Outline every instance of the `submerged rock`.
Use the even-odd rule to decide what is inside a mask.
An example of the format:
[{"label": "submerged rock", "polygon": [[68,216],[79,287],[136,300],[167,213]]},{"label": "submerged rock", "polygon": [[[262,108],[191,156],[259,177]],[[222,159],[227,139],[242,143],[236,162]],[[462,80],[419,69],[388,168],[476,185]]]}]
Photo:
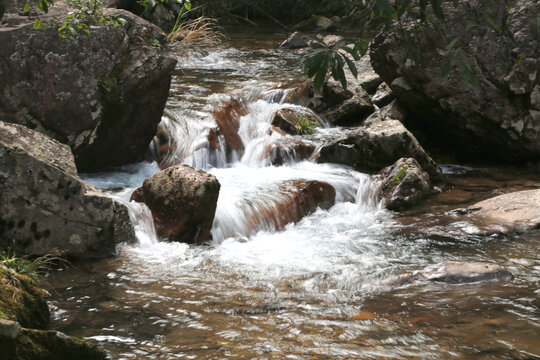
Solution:
[{"label": "submerged rock", "polygon": [[455,261],[449,261],[429,266],[421,270],[399,276],[387,282],[386,285],[391,286],[401,286],[419,282],[423,282],[427,281],[434,282],[442,282],[452,284],[472,283],[495,280],[500,281],[509,281],[513,280],[513,275],[505,268],[499,265],[483,263],[467,263]]},{"label": "submerged rock", "polygon": [[401,158],[392,165],[383,169],[378,175],[381,179],[380,195],[384,200],[386,208],[397,211],[405,210],[421,202],[429,194],[430,186],[429,175],[424,172],[416,160],[412,158]]},{"label": "submerged rock", "polygon": [[384,121],[374,122],[351,131],[339,138],[327,143],[321,147],[318,162],[323,163],[328,162],[348,165],[365,172],[374,173],[404,157],[414,158],[430,176],[432,180],[436,181],[442,178],[441,170],[421,146],[413,135],[397,120],[388,119]]},{"label": "submerged rock", "polygon": [[[520,0],[513,2],[515,6],[509,7],[505,1],[494,1],[488,8],[473,0],[462,0],[457,7],[447,3],[443,4],[445,19],[436,30],[431,26],[427,32],[415,31],[415,38],[422,61],[422,66],[416,66],[399,34],[383,31],[371,42],[370,49],[372,66],[391,88],[396,96],[414,116],[409,119],[415,130],[434,140],[438,147],[445,146],[468,160],[477,159],[518,162],[536,161],[540,160],[540,115],[532,103],[534,88],[540,85],[540,42],[535,25],[540,8],[538,1]],[[443,31],[448,39],[459,39],[458,45],[460,54],[472,68],[478,80],[478,88],[462,83],[456,70],[444,77],[440,76],[441,67],[449,61],[450,52],[443,47],[447,44],[431,41]],[[485,14],[478,21],[477,14]],[[456,69],[461,65],[452,63]],[[486,18],[490,19],[491,24],[486,23]],[[477,24],[472,29],[469,24]]]},{"label": "submerged rock", "polygon": [[94,252],[113,251],[115,242],[113,200],[96,188],[81,181],[77,174],[72,153],[68,147],[42,134],[19,125],[0,122],[0,250],[10,248],[19,255],[44,255],[55,249],[64,252],[66,256],[82,257]]},{"label": "submerged rock", "polygon": [[487,227],[495,227],[499,229],[514,230],[526,230],[540,228],[540,188],[533,190],[529,190],[514,192],[498,196],[476,203],[469,208],[469,212],[472,216],[472,220],[482,228]]},{"label": "submerged rock", "polygon": [[[127,25],[114,28],[102,25],[90,27],[91,36],[81,35],[78,39],[64,40],[59,37],[56,29],[52,27],[42,30],[33,30],[33,20],[25,17],[13,17],[10,27],[0,28],[0,58],[4,59],[0,64],[0,94],[0,117],[3,121],[20,124],[44,133],[71,147],[79,170],[84,171],[95,171],[111,166],[133,162],[143,157],[161,119],[176,61],[172,56],[158,45],[164,43],[166,37],[159,28],[124,10],[108,9],[107,13],[125,20]],[[51,20],[62,20],[68,10],[60,3],[52,7],[50,12]]]},{"label": "submerged rock", "polygon": [[170,167],[146,179],[142,187],[142,197],[140,190],[136,190],[137,196],[133,196],[132,200],[142,200],[151,210],[158,235],[170,241],[179,241],[189,243],[201,243],[210,239],[210,232],[215,214],[220,186],[216,177],[206,172],[184,165]]}]

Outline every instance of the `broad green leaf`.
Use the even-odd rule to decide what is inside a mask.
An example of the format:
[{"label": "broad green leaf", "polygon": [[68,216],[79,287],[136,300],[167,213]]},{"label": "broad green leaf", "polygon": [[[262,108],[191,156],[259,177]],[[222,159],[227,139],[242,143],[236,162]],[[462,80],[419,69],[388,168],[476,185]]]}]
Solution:
[{"label": "broad green leaf", "polygon": [[328,59],[326,58],[323,62],[318,73],[315,75],[314,84],[314,88],[315,90],[319,90],[321,88],[324,83],[326,76],[328,68]]},{"label": "broad green leaf", "polygon": [[191,2],[187,1],[185,3],[184,1],[184,6],[186,10],[190,11],[192,7],[192,6]]},{"label": "broad green leaf", "polygon": [[364,56],[367,52],[369,47],[369,43],[367,41],[363,40],[360,40],[355,44],[354,49],[356,51],[362,56]]},{"label": "broad green leaf", "polygon": [[358,77],[358,73],[357,68],[354,62],[347,57],[344,57],[345,61],[346,61],[349,68],[354,77],[356,78]]},{"label": "broad green leaf", "polygon": [[42,24],[40,19],[36,19],[33,24],[33,28],[36,30],[40,29],[42,25]]},{"label": "broad green leaf", "polygon": [[342,50],[343,50],[350,54],[356,61],[360,60],[360,56],[357,51],[354,50],[348,47],[343,47],[339,49]]},{"label": "broad green leaf", "polygon": [[25,5],[23,9],[24,12],[26,12],[30,10],[31,6],[31,4],[29,3]]}]

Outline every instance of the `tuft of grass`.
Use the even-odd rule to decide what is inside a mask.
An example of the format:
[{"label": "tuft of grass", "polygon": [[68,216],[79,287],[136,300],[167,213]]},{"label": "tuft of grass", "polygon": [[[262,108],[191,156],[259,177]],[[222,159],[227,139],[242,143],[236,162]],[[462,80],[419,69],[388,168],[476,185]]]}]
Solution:
[{"label": "tuft of grass", "polygon": [[197,48],[218,46],[225,37],[222,32],[221,32],[216,20],[202,16],[197,18],[184,21],[180,21],[182,13],[180,14],[172,31],[167,36],[167,41],[176,52],[183,56],[188,56],[188,50]]},{"label": "tuft of grass", "polygon": [[298,135],[310,135],[314,133],[315,129],[318,125],[316,121],[310,119],[302,116],[298,116],[297,119],[296,130]]},{"label": "tuft of grass", "polygon": [[43,256],[32,259],[28,257],[18,257],[15,253],[10,250],[6,252],[0,252],[0,264],[14,271],[19,274],[25,275],[39,283],[43,275],[48,273],[53,266],[59,264],[66,265],[68,261],[56,254],[47,254]]},{"label": "tuft of grass", "polygon": [[408,169],[408,166],[405,165],[401,167],[396,175],[391,179],[390,184],[391,186],[395,186],[399,184],[403,179],[405,176]]}]

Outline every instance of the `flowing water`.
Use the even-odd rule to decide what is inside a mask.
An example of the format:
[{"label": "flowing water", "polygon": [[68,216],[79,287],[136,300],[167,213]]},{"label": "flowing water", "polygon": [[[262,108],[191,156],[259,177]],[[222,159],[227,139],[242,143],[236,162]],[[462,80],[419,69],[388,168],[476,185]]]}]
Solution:
[{"label": "flowing water", "polygon": [[[129,205],[139,244],[120,244],[117,257],[75,264],[72,268],[55,272],[49,281],[52,289],[53,326],[58,330],[97,341],[115,359],[536,359],[540,359],[540,259],[538,255],[539,230],[520,235],[486,235],[471,223],[455,217],[450,210],[505,192],[540,186],[540,179],[533,175],[500,170],[445,166],[448,184],[422,207],[397,215],[383,209],[374,196],[375,186],[370,176],[340,166],[315,164],[309,159],[299,161],[294,151],[289,151],[282,166],[272,166],[267,147],[281,139],[269,131],[273,112],[293,105],[280,103],[285,85],[301,78],[295,55],[273,50],[285,34],[251,34],[243,32],[224,44],[192,58],[180,60],[161,127],[175,146],[168,148],[166,161],[178,161],[212,172],[222,185],[212,232],[213,241],[200,247],[158,241],[147,208],[129,202],[130,193],[159,168],[156,162],[135,164],[110,173],[86,175],[83,179],[98,186]],[[289,224],[279,231],[269,226],[251,227],[245,217],[264,204],[279,201],[279,184],[290,179],[324,180],[336,188],[336,204],[328,210],[319,209],[295,224]],[[391,289],[382,284],[389,277],[446,260],[494,262],[508,267],[515,277],[514,282],[459,285],[423,284]],[[249,110],[240,120],[239,134],[245,146],[244,152],[226,152],[222,137],[212,149],[208,135],[216,125],[212,113],[231,97],[243,103]],[[321,128],[306,141],[316,144],[342,130]],[[158,153],[160,144],[153,144],[154,153]]]}]

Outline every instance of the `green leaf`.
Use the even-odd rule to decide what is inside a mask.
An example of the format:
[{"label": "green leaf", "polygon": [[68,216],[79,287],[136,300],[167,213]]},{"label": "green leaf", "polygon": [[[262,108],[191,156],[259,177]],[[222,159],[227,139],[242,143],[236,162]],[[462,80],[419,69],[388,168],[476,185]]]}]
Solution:
[{"label": "green leaf", "polygon": [[469,31],[471,29],[475,28],[479,26],[477,23],[473,22],[469,22],[466,27],[466,30],[464,31]]},{"label": "green leaf", "polygon": [[321,89],[324,83],[328,69],[329,60],[327,56],[323,61],[320,67],[318,72],[316,74],[314,80],[314,89],[317,90]]},{"label": "green leaf", "polygon": [[486,20],[495,31],[500,32],[500,28],[493,19],[493,18],[484,11],[483,12],[484,17]]},{"label": "green leaf", "polygon": [[358,73],[357,68],[354,62],[347,57],[344,57],[345,61],[346,61],[349,68],[354,77],[356,78],[358,77]]},{"label": "green leaf", "polygon": [[356,61],[360,60],[360,56],[357,51],[348,47],[343,47],[339,49],[342,50],[343,50],[350,54]]},{"label": "green leaf", "polygon": [[42,24],[40,19],[36,19],[33,24],[33,28],[36,30],[40,29],[42,25]]},{"label": "green leaf", "polygon": [[29,3],[25,5],[23,9],[24,12],[26,12],[30,10],[31,6],[31,4]]},{"label": "green leaf", "polygon": [[39,0],[37,5],[38,9],[42,11],[43,12],[47,13],[48,11],[48,4],[46,0]]},{"label": "green leaf", "polygon": [[367,52],[369,48],[369,42],[368,42],[364,40],[359,40],[355,45],[353,50],[357,51],[361,56],[364,56]]},{"label": "green leaf", "polygon": [[184,1],[184,6],[187,11],[190,11],[192,7],[192,6],[191,2],[187,1],[185,3]]},{"label": "green leaf", "polygon": [[448,44],[447,45],[445,48],[447,50],[451,50],[456,44],[459,40],[459,38],[455,37],[457,38],[455,38]]},{"label": "green leaf", "polygon": [[444,19],[444,13],[442,9],[442,4],[444,0],[431,0],[433,11],[436,17],[440,19]]},{"label": "green leaf", "polygon": [[446,77],[452,70],[452,67],[450,63],[444,63],[439,70],[439,76],[442,78]]}]

